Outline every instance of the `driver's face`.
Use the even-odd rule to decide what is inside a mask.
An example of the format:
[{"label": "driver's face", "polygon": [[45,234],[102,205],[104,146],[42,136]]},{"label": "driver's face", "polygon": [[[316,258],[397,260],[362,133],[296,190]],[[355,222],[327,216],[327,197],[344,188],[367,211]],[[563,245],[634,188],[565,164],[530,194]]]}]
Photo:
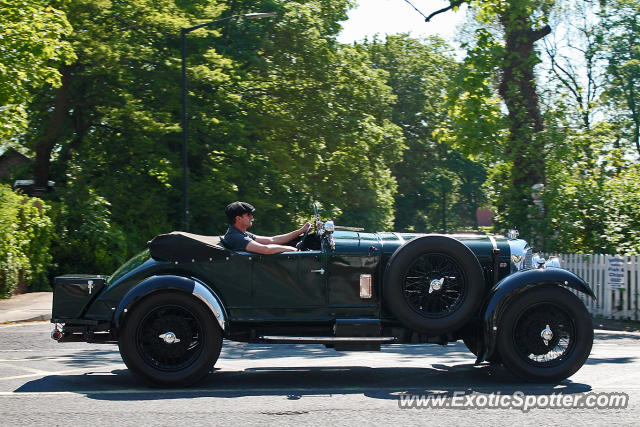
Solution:
[{"label": "driver's face", "polygon": [[242,225],[245,229],[250,227],[252,224],[253,219],[253,215],[250,213],[246,213],[241,216],[237,217],[237,223],[238,225]]}]

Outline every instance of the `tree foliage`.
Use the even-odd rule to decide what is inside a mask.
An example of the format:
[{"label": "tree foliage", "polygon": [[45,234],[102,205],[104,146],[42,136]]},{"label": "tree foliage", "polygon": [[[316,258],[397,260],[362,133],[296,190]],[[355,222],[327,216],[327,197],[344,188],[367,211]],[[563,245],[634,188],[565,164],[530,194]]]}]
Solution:
[{"label": "tree foliage", "polygon": [[434,135],[436,129],[449,129],[450,123],[443,97],[444,90],[449,84],[450,76],[455,73],[457,66],[450,48],[443,40],[436,38],[422,40],[412,38],[407,35],[388,36],[383,42],[376,38],[371,41],[365,41],[364,45],[371,57],[373,66],[386,71],[388,75],[387,84],[392,87],[396,100],[393,104],[393,122],[402,129],[407,148],[401,161],[393,165],[392,174],[398,179],[398,192],[395,198],[396,213],[395,230],[443,231],[476,227],[476,209],[484,201],[480,188],[486,176],[484,168],[461,155],[458,151]]},{"label": "tree foliage", "polygon": [[[179,176],[175,166],[179,164],[179,67],[179,30],[189,23],[190,14],[206,15],[220,11],[212,2],[193,2],[181,9],[172,1],[146,1],[136,2],[76,0],[62,5],[75,30],[69,37],[77,56],[76,62],[61,68],[62,87],[42,91],[31,105],[34,126],[25,136],[25,143],[35,154],[34,178],[40,183],[52,178],[58,185],[60,202],[68,208],[75,206],[92,206],[92,197],[103,198],[114,207],[111,219],[126,231],[130,248],[139,248],[149,236],[170,229],[173,217],[179,217],[179,196],[170,190],[172,177]],[[215,69],[220,60],[211,57],[211,68]]]},{"label": "tree foliage", "polygon": [[[492,97],[478,89],[473,82],[498,70],[497,91],[507,111],[504,122],[508,127],[500,152],[500,172],[492,175],[493,202],[499,214],[496,218],[503,227],[518,226],[522,233],[530,236],[536,233],[539,214],[533,201],[532,186],[545,183],[545,165],[546,141],[541,137],[544,127],[535,78],[534,68],[539,60],[534,44],[552,31],[547,23],[548,13],[554,1],[497,1],[470,1],[471,8],[476,11],[476,19],[485,26],[476,32],[475,43],[471,46],[472,54],[468,76],[465,71],[461,80],[463,84],[462,102],[454,102],[455,108],[471,119],[471,115],[478,107],[478,101],[491,101]],[[495,103],[488,102],[488,116],[495,115]],[[486,28],[493,23],[499,24],[499,32],[491,32]],[[472,102],[466,102],[471,96]],[[497,123],[494,119],[488,123]]]},{"label": "tree foliage", "polygon": [[[464,59],[458,60],[440,38],[416,39],[400,34],[342,46],[336,39],[352,0],[233,0],[143,0],[134,2],[118,0],[2,0],[0,55],[1,137],[34,157],[33,176],[39,186],[53,179],[57,192],[45,196],[56,237],[50,247],[56,264],[48,273],[75,271],[109,272],[126,257],[139,250],[152,235],[180,228],[182,221],[181,59],[180,28],[248,12],[275,12],[277,16],[265,19],[235,18],[214,23],[187,34],[190,232],[216,235],[225,231],[224,206],[234,200],[247,200],[257,207],[254,233],[271,234],[289,230],[311,215],[311,201],[320,201],[323,216],[343,225],[431,232],[475,227],[475,209],[490,203],[495,212],[496,232],[515,225],[542,250],[638,252],[638,172],[631,148],[638,148],[638,0],[607,0],[581,9],[574,0],[468,0],[473,19]],[[541,64],[541,41],[553,29],[556,42],[566,33],[567,44],[546,42],[547,61]],[[540,194],[532,194],[533,184],[545,184]]]},{"label": "tree foliage", "polygon": [[0,185],[0,299],[10,296],[20,284],[30,284],[31,290],[44,290],[49,289],[47,274],[52,257],[49,251],[51,240],[53,236],[53,228],[51,220],[46,213],[49,207],[40,200],[14,193],[8,186]]},{"label": "tree foliage", "polygon": [[[203,167],[203,174],[215,180],[218,168],[226,168],[219,178],[230,186],[226,195],[217,193],[219,188],[201,189],[219,201],[217,211],[205,211],[207,215],[222,218],[222,208],[232,198],[254,200],[259,213],[256,223],[256,233],[287,229],[310,213],[311,201],[321,201],[325,215],[334,217],[338,223],[360,223],[369,228],[386,228],[393,222],[393,196],[396,184],[388,169],[399,158],[403,145],[399,130],[391,121],[390,101],[394,98],[382,72],[371,69],[366,52],[355,47],[339,45],[335,39],[338,29],[336,21],[346,19],[347,1],[322,2],[308,1],[280,4],[278,19],[266,22],[267,32],[255,35],[243,32],[234,24],[222,44],[225,52],[244,65],[239,72],[240,82],[231,81],[223,88],[240,96],[234,116],[224,118],[217,114],[220,123],[199,122],[198,134],[215,146],[215,154]],[[261,53],[261,57],[246,63],[235,54],[242,46]],[[217,131],[224,122],[234,125],[222,135]],[[205,224],[194,217],[195,223]]]},{"label": "tree foliage", "polygon": [[[567,15],[561,20],[556,20],[559,34],[573,34],[567,43],[570,50],[557,49],[558,44],[547,50],[551,58],[550,65],[557,68],[551,75],[548,88],[544,93],[546,110],[547,138],[555,143],[550,147],[547,165],[548,183],[544,201],[552,232],[546,236],[545,247],[555,251],[610,253],[636,253],[640,250],[635,231],[640,217],[633,208],[637,203],[638,178],[631,139],[632,120],[629,120],[629,111],[620,90],[620,81],[612,86],[611,59],[621,60],[607,45],[615,40],[615,31],[608,31],[621,16],[611,19],[597,4],[585,5],[567,0],[559,4]],[[567,51],[572,57],[567,61]],[[553,91],[557,86],[563,90]]]},{"label": "tree foliage", "polygon": [[[117,262],[121,253],[133,253],[155,234],[180,228],[182,213],[182,188],[180,116],[180,29],[219,17],[257,11],[276,11],[277,17],[259,20],[239,19],[224,21],[189,33],[187,41],[189,134],[190,232],[221,235],[225,229],[224,206],[235,199],[248,200],[258,208],[255,232],[265,234],[283,231],[311,215],[311,201],[318,200],[323,206],[323,214],[343,224],[352,223],[376,229],[389,228],[393,222],[396,181],[390,167],[399,161],[404,146],[400,129],[392,123],[392,92],[384,71],[373,69],[363,48],[339,45],[335,39],[350,1],[248,2],[223,3],[207,0],[186,3],[169,0],[146,2],[76,0],[63,5],[76,32],[67,37],[77,53],[77,61],[61,68],[62,87],[44,88],[30,106],[34,125],[24,137],[25,145],[36,153],[34,172],[37,181],[56,180],[58,232],[75,243],[67,249],[55,248],[61,260],[70,259],[68,254],[87,244],[96,249],[100,242],[95,239],[87,242],[80,229],[96,215],[105,229],[115,230],[110,262],[99,259],[82,261],[88,267],[105,269]],[[87,215],[73,214],[80,207]]]},{"label": "tree foliage", "polygon": [[0,39],[0,144],[4,145],[17,136],[27,128],[28,120],[27,105],[34,96],[33,89],[47,85],[56,87],[61,84],[58,65],[71,62],[75,57],[70,44],[62,38],[71,33],[72,29],[64,13],[55,7],[58,2],[47,0],[0,0],[0,25],[2,32]]},{"label": "tree foliage", "polygon": [[622,113],[619,117],[626,122],[622,128],[624,132],[622,136],[635,147],[638,155],[640,155],[640,24],[639,20],[640,12],[640,3],[636,0],[609,0],[603,2],[603,7],[601,13],[603,35],[602,40],[602,47],[605,52],[605,58],[608,63],[607,72],[609,78],[607,90],[607,95],[611,104],[616,106]]},{"label": "tree foliage", "polygon": [[564,115],[571,126],[582,126],[586,131],[590,129],[595,120],[596,115],[602,112],[602,96],[604,85],[603,52],[601,48],[604,33],[604,29],[598,19],[599,5],[595,2],[588,2],[580,0],[563,0],[557,2],[556,6],[550,14],[550,23],[553,29],[552,33],[543,39],[544,51],[547,61],[548,76],[541,72],[541,78],[548,78],[547,84],[543,88],[542,98],[547,104],[546,108],[555,108],[559,111],[564,111]]}]

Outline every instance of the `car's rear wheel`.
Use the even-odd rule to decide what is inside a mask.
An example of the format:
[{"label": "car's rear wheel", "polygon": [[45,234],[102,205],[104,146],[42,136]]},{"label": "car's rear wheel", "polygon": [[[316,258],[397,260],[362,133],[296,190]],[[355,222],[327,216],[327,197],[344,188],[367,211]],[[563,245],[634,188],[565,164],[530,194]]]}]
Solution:
[{"label": "car's rear wheel", "polygon": [[120,353],[129,370],[137,377],[148,383],[163,386],[184,386],[192,384],[202,379],[207,375],[217,359],[221,350],[222,338],[221,330],[212,315],[201,302],[186,294],[178,292],[163,292],[146,298],[135,306],[127,319],[119,338]]},{"label": "car's rear wheel", "polygon": [[454,238],[438,235],[431,235],[412,240],[396,251],[387,265],[383,286],[385,303],[392,313],[407,327],[423,333],[439,334],[457,330],[470,320],[481,304],[484,286],[483,271],[477,258],[467,246]]},{"label": "car's rear wheel", "polygon": [[533,381],[550,382],[562,380],[574,374],[586,361],[591,351],[593,340],[593,328],[591,318],[585,306],[575,295],[563,288],[551,285],[537,287],[515,298],[503,314],[498,329],[497,346],[505,366],[512,372],[521,378]]}]

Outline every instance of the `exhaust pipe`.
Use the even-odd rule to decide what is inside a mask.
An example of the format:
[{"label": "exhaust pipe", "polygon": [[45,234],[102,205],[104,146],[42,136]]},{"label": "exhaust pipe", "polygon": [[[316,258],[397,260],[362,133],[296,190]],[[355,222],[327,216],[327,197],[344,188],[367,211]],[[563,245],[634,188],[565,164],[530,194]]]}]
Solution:
[{"label": "exhaust pipe", "polygon": [[51,338],[56,341],[59,341],[63,336],[63,335],[62,331],[61,331],[56,328],[51,333]]}]

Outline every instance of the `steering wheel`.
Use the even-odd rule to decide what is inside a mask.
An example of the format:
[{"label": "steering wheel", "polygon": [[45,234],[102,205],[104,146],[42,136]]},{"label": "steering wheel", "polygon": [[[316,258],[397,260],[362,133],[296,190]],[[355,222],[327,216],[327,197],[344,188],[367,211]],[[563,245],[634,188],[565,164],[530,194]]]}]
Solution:
[{"label": "steering wheel", "polygon": [[313,226],[312,224],[305,232],[302,237],[300,241],[296,244],[296,248],[301,251],[304,250],[305,250],[305,242]]},{"label": "steering wheel", "polygon": [[310,227],[306,230],[298,244],[296,244],[296,248],[299,250],[304,250],[305,246],[305,242],[307,238],[310,233],[312,228],[316,227],[320,219],[317,205],[314,201],[313,205],[314,211],[314,218],[311,223]]}]

